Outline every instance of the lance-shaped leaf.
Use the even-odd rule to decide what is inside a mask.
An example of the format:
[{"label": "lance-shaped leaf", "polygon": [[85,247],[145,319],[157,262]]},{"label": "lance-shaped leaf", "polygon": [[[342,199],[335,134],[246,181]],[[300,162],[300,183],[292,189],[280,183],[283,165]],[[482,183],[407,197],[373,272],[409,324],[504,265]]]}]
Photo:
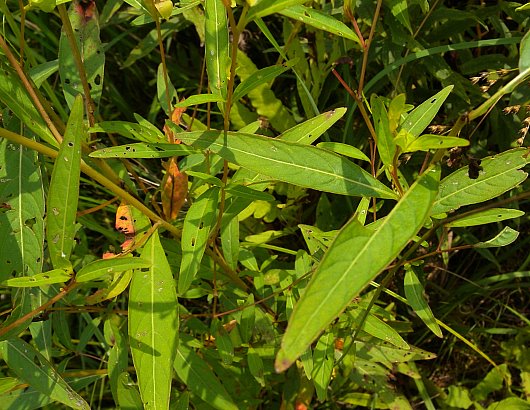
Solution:
[{"label": "lance-shaped leaf", "polygon": [[17,277],[1,282],[1,285],[12,287],[36,287],[45,285],[50,284],[60,283],[64,283],[71,279],[72,275],[71,271],[68,269],[55,269],[50,271],[30,276]]},{"label": "lance-shaped leaf", "polygon": [[219,191],[219,187],[211,187],[195,201],[187,212],[182,233],[182,259],[178,283],[178,291],[181,296],[188,289],[198,270],[206,247],[210,231],[215,222],[216,212],[218,204]]},{"label": "lance-shaped leaf", "polygon": [[155,231],[144,247],[140,257],[150,262],[152,267],[145,269],[135,270],[129,292],[129,334],[131,350],[141,396],[145,407],[164,409],[168,408],[171,389],[172,367],[178,340],[178,305],[173,276],[160,241],[157,230]]},{"label": "lance-shaped leaf", "polygon": [[150,262],[141,258],[127,257],[118,257],[113,258],[97,260],[86,265],[76,274],[76,282],[85,282],[93,280],[104,279],[111,277],[116,273],[122,272],[127,270],[136,269],[148,268],[152,265]]},{"label": "lance-shaped leaf", "polygon": [[480,212],[474,213],[470,215],[463,217],[451,222],[446,224],[446,227],[463,227],[483,225],[485,224],[503,221],[504,220],[516,218],[521,216],[525,214],[525,212],[515,209],[497,208],[493,208]]},{"label": "lance-shaped leaf", "polygon": [[278,180],[300,186],[338,194],[356,196],[368,196],[395,199],[395,193],[354,163],[332,152],[314,147],[261,136],[252,134],[236,133],[227,132],[226,139],[222,131],[197,132],[181,133],[176,136],[185,143],[190,144],[195,148],[209,149],[229,161],[251,170]]},{"label": "lance-shaped leaf", "polygon": [[206,65],[210,87],[212,94],[220,96],[225,100],[227,96],[227,80],[230,61],[228,50],[229,38],[226,10],[222,0],[205,0],[205,43]]},{"label": "lance-shaped leaf", "polygon": [[404,148],[403,152],[427,151],[431,149],[439,149],[456,147],[469,145],[469,140],[463,139],[461,138],[444,136],[431,134],[424,134],[414,140]]},{"label": "lance-shaped leaf", "polygon": [[247,16],[247,20],[250,21],[254,19],[263,17],[271,14],[276,13],[289,7],[299,5],[306,2],[303,0],[261,0],[251,7],[249,11]]},{"label": "lance-shaped leaf", "polygon": [[198,153],[201,151],[185,145],[164,143],[160,144],[153,143],[149,144],[145,143],[136,143],[134,144],[130,144],[106,148],[95,151],[90,154],[91,157],[100,158],[164,158],[176,156],[184,156]]},{"label": "lance-shaped leaf", "polygon": [[279,11],[280,14],[293,19],[297,21],[301,21],[305,24],[354,41],[359,43],[359,38],[350,28],[340,21],[329,15],[309,7],[298,5],[296,6],[292,6]]},{"label": "lance-shaped leaf", "polygon": [[506,225],[500,233],[493,238],[487,241],[474,244],[474,247],[479,248],[489,248],[506,246],[514,242],[519,236],[519,232],[507,226]]},{"label": "lance-shaped leaf", "polygon": [[481,169],[477,179],[470,179],[467,166],[454,172],[441,181],[439,193],[431,211],[432,216],[446,212],[455,210],[462,206],[482,202],[496,197],[513,188],[523,182],[527,177],[527,173],[519,169],[527,164],[528,159],[523,156],[528,152],[523,148],[517,148],[502,153],[498,155],[486,158],[481,161]]},{"label": "lance-shaped leaf", "polygon": [[[95,2],[88,2],[86,9],[78,2],[74,1],[69,8],[68,14],[74,34],[77,47],[80,53],[90,90],[91,97],[97,107],[102,93],[105,59],[104,50],[100,38],[99,21],[98,14]],[[68,39],[65,30],[62,30],[59,45],[59,72],[65,98],[69,107],[72,107],[75,98],[83,89],[78,67],[75,62],[73,53]]]},{"label": "lance-shaped leaf", "polygon": [[301,298],[295,307],[282,341],[281,348],[276,358],[275,365],[277,371],[284,371],[301,355],[318,336],[348,305],[354,297],[390,263],[419,231],[427,218],[437,192],[440,173],[439,169],[430,169],[413,184],[390,213],[378,226],[376,230],[361,225],[356,219],[352,219],[339,233],[325,255]]},{"label": "lance-shaped leaf", "polygon": [[424,288],[416,275],[412,269],[407,269],[404,280],[404,291],[408,302],[414,311],[418,316],[437,337],[442,337],[442,332],[424,296]]},{"label": "lance-shaped leaf", "polygon": [[237,410],[238,408],[219,380],[205,361],[191,349],[180,342],[174,364],[175,370],[178,376],[188,387],[191,391],[211,406],[219,410]]},{"label": "lance-shaped leaf", "polygon": [[11,339],[0,342],[0,354],[2,358],[13,372],[22,380],[29,384],[32,388],[44,394],[53,400],[67,405],[75,409],[89,410],[90,407],[86,401],[73,390],[46,359],[37,351],[32,346],[20,339]]},{"label": "lance-shaped leaf", "polygon": [[78,95],[72,108],[61,147],[53,169],[47,201],[47,242],[50,255],[54,268],[61,268],[69,265],[68,261],[74,245],[75,226],[77,206],[78,201],[81,158],[81,143],[86,134],[83,118],[83,96]]},{"label": "lance-shaped leaf", "polygon": [[442,90],[415,108],[406,118],[401,127],[402,130],[406,130],[415,137],[419,136],[420,134],[431,122],[454,87],[452,85],[446,87]]},{"label": "lance-shaped leaf", "polygon": [[232,97],[233,101],[237,101],[244,96],[250,91],[256,87],[263,84],[267,83],[271,81],[278,76],[289,69],[289,67],[283,66],[273,66],[264,68],[253,73],[247,78],[240,83],[235,90]]}]

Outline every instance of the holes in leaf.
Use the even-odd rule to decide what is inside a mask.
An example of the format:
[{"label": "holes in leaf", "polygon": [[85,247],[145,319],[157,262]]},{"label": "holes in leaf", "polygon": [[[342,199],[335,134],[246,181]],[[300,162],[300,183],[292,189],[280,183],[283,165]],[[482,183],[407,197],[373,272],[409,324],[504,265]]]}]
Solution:
[{"label": "holes in leaf", "polygon": [[68,86],[71,82],[69,78],[67,78],[64,80],[65,84],[68,84]]},{"label": "holes in leaf", "polygon": [[94,84],[98,86],[101,84],[101,75],[98,74],[94,79]]},{"label": "holes in leaf", "polygon": [[33,228],[33,227],[36,223],[36,218],[30,218],[26,220],[25,219],[24,225],[31,229]]},{"label": "holes in leaf", "polygon": [[203,229],[204,227],[204,222],[201,221],[199,225],[199,228],[197,229]]},{"label": "holes in leaf", "polygon": [[72,142],[68,142],[67,146],[68,144],[68,147],[73,147],[74,145],[74,143]]},{"label": "holes in leaf", "polygon": [[191,241],[191,246],[194,247],[195,246],[196,238],[192,238]]},{"label": "holes in leaf", "polygon": [[434,104],[437,100],[438,99],[434,98],[431,100],[431,104]]}]

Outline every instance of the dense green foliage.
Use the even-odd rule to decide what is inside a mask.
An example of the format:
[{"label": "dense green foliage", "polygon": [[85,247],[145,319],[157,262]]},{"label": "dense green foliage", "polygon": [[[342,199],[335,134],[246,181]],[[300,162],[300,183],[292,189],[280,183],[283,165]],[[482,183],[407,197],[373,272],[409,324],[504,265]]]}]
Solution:
[{"label": "dense green foliage", "polygon": [[530,127],[530,67],[529,6],[508,1],[370,0],[163,0],[30,0],[28,4],[11,0],[0,2],[0,235],[0,408],[9,409],[65,408],[186,409],[428,408],[530,409],[529,235],[526,135]]}]

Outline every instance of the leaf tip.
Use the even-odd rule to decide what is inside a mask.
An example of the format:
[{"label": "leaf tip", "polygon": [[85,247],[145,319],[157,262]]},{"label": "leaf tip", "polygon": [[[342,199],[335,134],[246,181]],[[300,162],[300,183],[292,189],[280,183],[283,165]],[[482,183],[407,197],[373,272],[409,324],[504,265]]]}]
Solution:
[{"label": "leaf tip", "polygon": [[276,373],[281,373],[288,369],[292,364],[293,362],[287,358],[285,356],[285,352],[282,350],[280,350],[277,355],[275,362],[275,369]]}]

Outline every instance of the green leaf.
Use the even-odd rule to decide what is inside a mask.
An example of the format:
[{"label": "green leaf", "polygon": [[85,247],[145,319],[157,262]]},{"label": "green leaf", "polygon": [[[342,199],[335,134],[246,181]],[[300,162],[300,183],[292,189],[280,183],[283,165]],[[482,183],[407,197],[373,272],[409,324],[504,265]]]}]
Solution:
[{"label": "green leaf", "polygon": [[264,368],[263,361],[261,357],[258,352],[253,347],[249,347],[247,354],[247,361],[250,372],[255,379],[263,387],[265,387]]},{"label": "green leaf", "polygon": [[226,140],[222,131],[207,131],[205,132],[192,132],[179,134],[178,138],[196,148],[209,149],[229,161],[251,170],[281,181],[304,187],[345,195],[360,196],[371,196],[391,199],[396,198],[395,193],[374,178],[360,167],[334,153],[314,147],[251,134],[236,133],[228,132]]},{"label": "green leaf", "polygon": [[527,32],[523,38],[521,42],[520,48],[519,67],[519,71],[522,72],[530,68],[530,32]]},{"label": "green leaf", "polygon": [[233,101],[237,101],[246,95],[252,90],[260,85],[268,83],[275,79],[278,76],[289,69],[289,67],[283,66],[270,66],[254,72],[239,84],[234,91],[232,98]]},{"label": "green leaf", "polygon": [[0,213],[0,268],[0,281],[9,279],[13,273],[17,276],[30,276],[42,272],[42,265],[44,257],[44,216],[45,212],[44,201],[44,192],[37,153],[22,146],[15,145],[7,140],[0,139],[0,181],[0,202],[4,207]]},{"label": "green leaf", "polygon": [[[364,323],[362,330],[370,335],[387,342],[401,349],[409,349],[409,345],[399,334],[396,330],[373,314],[369,313]],[[348,312],[358,320],[362,317],[363,309],[354,309]]]},{"label": "green leaf", "polygon": [[334,124],[341,118],[343,117],[346,112],[346,108],[340,107],[316,116],[293,127],[285,131],[276,138],[281,140],[309,145],[311,144],[330,128]]},{"label": "green leaf", "polygon": [[366,341],[355,341],[355,350],[357,357],[370,360],[370,362],[377,361],[383,363],[400,363],[412,361],[433,359],[437,356],[434,354],[410,345],[410,349],[400,349],[388,343],[380,342],[376,339]]},{"label": "green leaf", "polygon": [[448,86],[421,104],[408,115],[401,126],[401,129],[407,131],[415,137],[419,136],[431,122],[452,90],[454,86]]},{"label": "green leaf", "polygon": [[441,338],[442,334],[441,330],[427,302],[424,297],[424,290],[423,286],[412,269],[407,269],[405,274],[404,283],[404,287],[405,295],[409,304],[418,316],[435,335]]},{"label": "green leaf", "polygon": [[514,242],[519,236],[519,232],[509,227],[504,227],[502,231],[497,235],[493,238],[487,241],[474,244],[474,248],[486,248],[499,247],[506,246]]},{"label": "green leaf", "polygon": [[334,345],[334,340],[333,333],[327,333],[321,336],[313,352],[313,360],[314,366],[311,377],[313,381],[318,398],[321,402],[326,400],[328,386],[331,380],[334,359],[333,355]]},{"label": "green leaf", "polygon": [[[97,107],[102,94],[103,86],[105,59],[105,53],[100,38],[100,34],[98,13],[96,6],[92,9],[94,14],[92,18],[85,19],[84,13],[80,13],[77,5],[73,3],[69,6],[68,14],[72,27],[78,49],[82,59],[91,97]],[[64,29],[61,32],[59,44],[59,73],[64,95],[68,105],[71,109],[77,95],[83,92],[83,88],[79,71],[74,59],[74,55],[68,38]]]},{"label": "green leaf", "polygon": [[0,101],[14,113],[26,127],[46,142],[54,147],[59,146],[42,117],[37,110],[33,102],[28,95],[24,87],[18,78],[17,74],[9,67],[4,63],[0,72]]},{"label": "green leaf", "polygon": [[180,343],[178,347],[174,367],[178,376],[187,386],[189,390],[211,406],[219,410],[238,410],[238,408],[224,387],[210,368],[203,359],[183,343]]},{"label": "green leaf", "polygon": [[226,261],[231,268],[235,270],[237,266],[239,254],[239,221],[237,217],[227,220],[224,217],[221,224],[220,232],[221,238],[221,243],[223,255]]},{"label": "green leaf", "polygon": [[448,223],[444,226],[449,227],[464,227],[481,225],[491,223],[498,222],[509,219],[517,218],[525,214],[525,212],[515,209],[497,208],[493,208],[484,211],[475,213]]},{"label": "green leaf", "polygon": [[140,393],[144,406],[151,408],[168,408],[171,389],[172,367],[178,341],[178,305],[173,276],[156,230],[142,249],[141,258],[151,263],[151,268],[135,270],[132,279],[129,292],[129,336],[132,356],[137,376]]},{"label": "green leaf", "polygon": [[221,102],[225,100],[219,95],[213,94],[200,94],[198,95],[193,95],[189,97],[175,105],[175,108],[190,107],[188,106],[204,104],[210,102]]},{"label": "green leaf", "polygon": [[200,151],[191,147],[182,144],[156,143],[133,143],[135,144],[130,144],[106,148],[95,151],[90,154],[91,157],[100,158],[166,158],[176,156],[183,156],[200,153]]},{"label": "green leaf", "polygon": [[139,393],[138,388],[132,379],[128,372],[123,372],[118,376],[117,387],[117,398],[116,402],[120,407],[122,409],[141,409],[144,407]]},{"label": "green leaf", "polygon": [[294,6],[305,3],[305,0],[261,0],[251,7],[247,15],[247,21],[251,21],[257,18],[261,18],[268,15],[279,12],[289,7]]},{"label": "green leaf", "polygon": [[150,143],[163,143],[167,142],[165,136],[158,129],[156,133],[150,129],[136,123],[121,121],[105,121],[97,124],[90,128],[88,132],[95,133],[99,132],[110,133],[115,133],[130,139]]},{"label": "green leaf", "polygon": [[54,400],[67,405],[75,409],[90,410],[88,403],[71,388],[47,360],[37,351],[32,346],[20,339],[11,339],[0,342],[0,354],[2,358],[8,366],[19,378],[27,383],[33,388]]},{"label": "green leaf", "polygon": [[181,243],[182,247],[182,258],[178,283],[178,292],[180,295],[186,292],[194,279],[205,251],[211,229],[215,225],[219,193],[220,191],[218,187],[211,187],[198,198],[192,205],[187,212],[183,227]]},{"label": "green leaf", "polygon": [[205,0],[204,9],[205,7],[205,45],[206,65],[211,93],[218,96],[223,100],[226,100],[227,94],[227,81],[230,63],[229,50],[229,37],[226,10],[222,0]]},{"label": "green leaf", "polygon": [[50,12],[55,8],[56,4],[56,0],[30,0],[29,3],[29,7],[32,9],[39,9],[49,13]]},{"label": "green leaf", "polygon": [[484,158],[481,162],[481,166],[482,170],[477,179],[470,179],[468,175],[468,168],[464,167],[452,173],[441,181],[439,193],[431,211],[431,215],[437,215],[446,212],[455,210],[462,206],[486,201],[497,197],[522,183],[527,178],[527,173],[519,169],[527,164],[527,160],[524,156],[528,150],[522,148],[516,148],[491,157]]},{"label": "green leaf", "polygon": [[75,225],[79,191],[81,156],[81,143],[86,137],[86,129],[84,125],[83,114],[84,101],[82,96],[78,94],[73,105],[59,153],[54,165],[47,200],[47,240],[50,257],[54,268],[64,268],[70,266],[69,259],[75,242],[74,239],[76,229]]},{"label": "green leaf", "polygon": [[285,16],[304,23],[305,24],[354,41],[360,43],[358,36],[347,26],[333,17],[329,15],[309,7],[300,5],[296,5],[277,11],[281,14]]},{"label": "green leaf", "polygon": [[377,147],[383,164],[389,167],[393,167],[394,159],[397,147],[390,129],[389,117],[382,97],[373,97],[371,100],[374,124],[377,136]]},{"label": "green leaf", "polygon": [[375,230],[362,226],[354,219],[343,227],[326,253],[302,296],[295,307],[282,341],[281,348],[276,358],[275,365],[277,371],[284,371],[299,357],[318,336],[348,305],[354,297],[392,261],[418,232],[426,220],[438,189],[440,171],[436,169],[429,169],[410,188]]},{"label": "green leaf", "polygon": [[398,21],[412,34],[413,32],[410,21],[408,10],[408,5],[406,0],[385,0],[392,14],[396,19]]},{"label": "green leaf", "polygon": [[[157,70],[157,95],[159,103],[165,113],[166,113],[167,117],[171,118],[172,112],[172,108],[178,101],[178,95],[173,84],[172,83],[170,78],[164,79],[164,72],[162,63],[160,63]],[[169,102],[172,106],[168,106],[168,94],[169,96]],[[167,91],[166,88],[166,79],[167,81]]]},{"label": "green leaf", "polygon": [[444,136],[431,134],[424,134],[414,140],[410,144],[409,143],[403,151],[406,152],[427,151],[431,149],[437,149],[457,147],[469,146],[469,140],[464,139],[455,137]]},{"label": "green leaf", "polygon": [[68,269],[55,269],[50,271],[38,274],[31,276],[27,276],[19,277],[8,279],[0,283],[4,286],[15,287],[34,287],[41,286],[49,284],[62,283],[66,282],[72,278],[72,272]]},{"label": "green leaf", "polygon": [[335,152],[341,155],[347,156],[351,158],[358,159],[365,161],[370,162],[370,160],[362,151],[357,148],[350,145],[345,144],[336,142],[321,142],[316,145],[320,148]]},{"label": "green leaf", "polygon": [[133,269],[137,269],[150,268],[152,264],[148,261],[137,257],[127,257],[119,257],[97,260],[86,265],[77,272],[76,279],[77,282],[86,282],[94,280],[102,280],[107,279],[117,273]]}]

